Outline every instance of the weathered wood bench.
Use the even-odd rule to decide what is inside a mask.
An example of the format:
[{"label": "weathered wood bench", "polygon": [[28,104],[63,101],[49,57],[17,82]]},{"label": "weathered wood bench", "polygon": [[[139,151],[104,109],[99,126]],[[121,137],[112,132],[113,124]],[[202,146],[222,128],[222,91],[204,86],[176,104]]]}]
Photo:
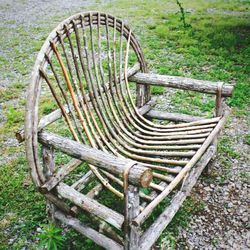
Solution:
[{"label": "weathered wood bench", "polygon": [[[202,171],[216,152],[216,139],[226,119],[222,103],[225,97],[231,96],[234,87],[218,82],[212,83],[208,81],[197,80],[181,77],[167,76],[148,73],[143,53],[136,38],[128,26],[115,17],[98,12],[73,15],[58,25],[47,38],[38,55],[32,74],[32,80],[28,90],[26,113],[25,130],[21,130],[16,134],[20,142],[25,140],[28,161],[33,181],[39,191],[44,194],[47,200],[49,214],[53,219],[69,225],[101,246],[108,249],[150,249],[162,232],[172,219],[195,184]],[[154,110],[154,102],[150,94],[150,88],[153,85],[196,91],[216,95],[216,113],[214,118],[205,118],[175,113],[175,114]],[[39,120],[41,96],[50,96],[49,101],[54,101],[59,108]],[[101,196],[108,190],[116,196],[123,209],[105,205]],[[150,223],[146,221],[157,207],[168,196],[169,204],[157,219]],[[56,167],[55,158],[56,152],[61,152],[73,158],[64,164]],[[85,224],[81,219],[82,214],[93,220],[92,227]],[[170,120],[169,124],[154,123],[151,119]],[[67,132],[63,131],[63,136],[58,134],[64,126],[58,120],[65,120]],[[53,129],[57,134],[46,131],[47,125],[54,125]],[[137,87],[131,89],[130,81]],[[146,230],[142,230],[146,222]]]}]

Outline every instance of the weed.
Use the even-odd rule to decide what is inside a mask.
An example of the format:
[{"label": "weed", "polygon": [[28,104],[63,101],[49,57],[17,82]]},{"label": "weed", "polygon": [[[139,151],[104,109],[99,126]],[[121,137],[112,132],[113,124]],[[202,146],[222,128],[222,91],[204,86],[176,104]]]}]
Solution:
[{"label": "weed", "polygon": [[183,22],[183,26],[184,28],[191,27],[191,25],[186,23],[185,12],[183,7],[182,6],[181,2],[178,0],[176,0],[176,2],[180,9],[181,14],[181,18],[179,19]]},{"label": "weed", "polygon": [[250,173],[246,171],[242,171],[241,173],[240,171],[240,177],[242,181],[246,183],[250,183]]},{"label": "weed", "polygon": [[245,137],[245,143],[248,145],[250,145],[250,134],[247,134]]},{"label": "weed", "polygon": [[15,108],[13,107],[15,106],[10,106],[6,115],[7,117],[7,123],[10,127],[11,126],[15,123],[17,123],[21,121],[22,119],[23,121],[23,113],[21,113]]},{"label": "weed", "polygon": [[44,225],[43,228],[42,232],[38,235],[39,239],[40,239],[39,246],[43,248],[43,249],[52,250],[62,249],[64,241],[64,238],[62,234],[62,229],[58,228],[55,225],[51,224],[47,224],[49,225]]},{"label": "weed", "polygon": [[239,159],[241,155],[233,148],[233,142],[231,138],[227,136],[222,136],[218,144],[218,152],[221,153],[219,152],[223,153],[223,154],[226,159],[232,158]]},{"label": "weed", "polygon": [[51,113],[53,110],[57,109],[56,103],[55,102],[52,97],[48,97],[44,98],[41,102],[41,113],[44,115]]}]

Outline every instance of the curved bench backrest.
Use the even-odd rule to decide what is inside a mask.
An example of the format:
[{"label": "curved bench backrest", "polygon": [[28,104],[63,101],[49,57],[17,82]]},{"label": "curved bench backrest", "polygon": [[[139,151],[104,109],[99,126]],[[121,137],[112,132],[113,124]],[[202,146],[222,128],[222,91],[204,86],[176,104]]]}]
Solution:
[{"label": "curved bench backrest", "polygon": [[[114,146],[116,137],[120,132],[120,126],[125,126],[122,122],[125,116],[129,121],[129,116],[133,113],[134,104],[131,98],[126,97],[131,95],[127,81],[124,81],[126,71],[126,64],[130,67],[134,65],[134,69],[140,70],[145,72],[146,68],[144,57],[139,44],[131,30],[120,20],[110,15],[97,12],[90,12],[88,13],[75,15],[65,20],[54,30],[50,34],[39,53],[32,74],[32,82],[29,88],[25,130],[27,152],[30,165],[33,168],[38,168],[37,143],[38,107],[42,81],[46,82],[57,104],[60,108],[67,124],[75,140],[80,141],[93,147],[106,151],[117,152]],[[44,177],[39,176],[33,176],[38,186],[44,181]],[[32,174],[37,175],[38,170]]]}]

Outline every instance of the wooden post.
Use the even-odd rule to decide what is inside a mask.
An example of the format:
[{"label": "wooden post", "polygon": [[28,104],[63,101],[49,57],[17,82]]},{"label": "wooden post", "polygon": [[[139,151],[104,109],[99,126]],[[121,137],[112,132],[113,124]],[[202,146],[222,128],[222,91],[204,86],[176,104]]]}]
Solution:
[{"label": "wooden post", "polygon": [[222,106],[223,100],[222,93],[223,83],[221,82],[217,85],[216,100],[216,116],[219,117],[217,116],[222,116],[223,111],[222,108],[223,108]]},{"label": "wooden post", "polygon": [[[54,170],[55,170],[54,151],[52,147],[47,146],[43,145],[42,148],[42,149],[43,169],[46,180],[49,180],[53,174]],[[46,210],[48,214],[52,221],[55,221],[55,217],[54,216],[56,209],[55,210],[55,205],[47,199],[46,202]]]},{"label": "wooden post", "polygon": [[[222,116],[224,112],[224,108],[225,108],[223,104],[224,104],[224,99],[222,95],[223,84],[222,82],[217,85],[217,89],[215,101],[216,105],[215,110],[215,117],[217,117]],[[214,154],[212,159],[210,162],[205,168],[203,172],[204,175],[210,175],[211,173],[211,168],[213,167],[215,158],[216,158],[217,154],[218,138],[218,134],[214,139],[212,143],[216,150],[215,149],[215,154]]]},{"label": "wooden post", "polygon": [[136,106],[139,108],[143,107],[150,99],[150,87],[149,85],[137,84],[136,93],[137,91],[136,98]]},{"label": "wooden post", "polygon": [[128,233],[128,237],[129,238],[125,239],[125,249],[133,250],[137,250],[139,247],[140,236],[140,232],[139,227],[132,225],[131,221],[139,215],[140,211],[140,205],[139,192],[139,188],[135,186],[131,185],[129,185],[128,188],[128,229],[129,229]]}]

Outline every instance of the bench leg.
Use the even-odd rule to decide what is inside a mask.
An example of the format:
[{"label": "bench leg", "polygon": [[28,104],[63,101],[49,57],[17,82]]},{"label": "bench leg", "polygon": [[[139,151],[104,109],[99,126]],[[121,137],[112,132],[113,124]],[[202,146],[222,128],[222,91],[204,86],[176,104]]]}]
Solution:
[{"label": "bench leg", "polygon": [[203,175],[208,176],[211,174],[211,171],[215,163],[215,162],[217,155],[218,140],[217,136],[213,141],[212,145],[215,147],[215,152],[212,157],[209,163],[207,164],[202,173]]},{"label": "bench leg", "polygon": [[139,197],[139,188],[131,185],[129,185],[128,188],[128,223],[129,227],[128,236],[126,240],[125,238],[125,249],[134,250],[140,249],[139,248],[139,243],[141,234],[140,232],[140,228],[135,226],[131,225],[131,221],[136,217],[137,217],[140,211],[139,206],[140,202]]},{"label": "bench leg", "polygon": [[[43,167],[44,173],[46,180],[50,180],[49,179],[53,174],[55,169],[54,152],[53,148],[45,146],[42,147],[42,151]],[[54,204],[47,199],[46,204],[46,210],[48,214],[50,219],[54,222],[55,222],[54,213],[55,215],[56,208]]]}]

